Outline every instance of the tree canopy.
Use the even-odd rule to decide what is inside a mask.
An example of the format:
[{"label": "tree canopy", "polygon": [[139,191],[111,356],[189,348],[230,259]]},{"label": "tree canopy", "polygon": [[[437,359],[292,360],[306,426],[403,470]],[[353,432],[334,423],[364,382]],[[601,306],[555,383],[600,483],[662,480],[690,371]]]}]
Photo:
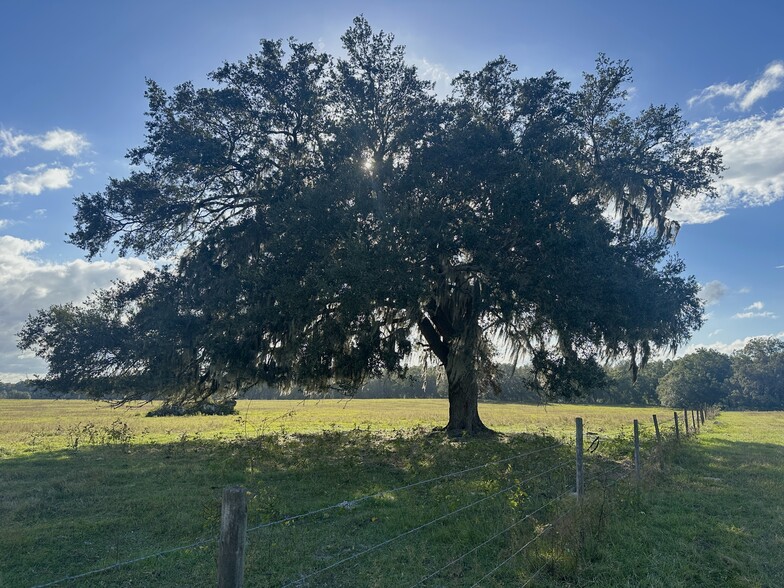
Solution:
[{"label": "tree canopy", "polygon": [[784,406],[784,341],[771,337],[763,337],[750,340],[742,349],[735,352],[732,356],[733,377],[732,382],[733,389],[728,402],[732,407],[768,410],[781,410]]},{"label": "tree canopy", "polygon": [[660,401],[667,406],[690,406],[715,405],[724,403],[730,391],[730,383],[733,372],[730,357],[715,350],[700,348],[695,352],[687,355],[675,362],[670,370],[659,382],[657,389]]},{"label": "tree canopy", "polygon": [[713,181],[722,168],[718,151],[695,147],[677,107],[651,106],[635,117],[626,112],[625,89],[631,78],[629,64],[601,56],[576,90],[552,70],[539,77],[518,78],[515,66],[502,56],[455,78],[450,96],[442,99],[405,59],[404,48],[359,17],[342,37],[344,56],[323,55],[310,43],[263,40],[258,53],[213,71],[207,88],[184,83],[169,92],[149,80],[146,142],[127,154],[135,168],[126,179],[111,179],[104,191],[77,197],[76,227],[69,239],[93,257],[106,250],[172,260],[140,279],[96,293],[86,304],[54,306],[28,319],[19,343],[48,361],[50,371],[41,383],[53,389],[197,402],[261,383],[353,391],[369,376],[404,373],[411,362],[430,357],[444,369],[450,392],[449,433],[485,431],[477,410],[478,392],[497,385],[494,368],[500,351],[530,360],[534,385],[554,395],[572,395],[602,376],[597,360],[627,356],[634,374],[656,349],[671,349],[685,341],[702,320],[697,284],[668,252],[679,225],[666,217],[675,203],[698,194],[714,194]]}]

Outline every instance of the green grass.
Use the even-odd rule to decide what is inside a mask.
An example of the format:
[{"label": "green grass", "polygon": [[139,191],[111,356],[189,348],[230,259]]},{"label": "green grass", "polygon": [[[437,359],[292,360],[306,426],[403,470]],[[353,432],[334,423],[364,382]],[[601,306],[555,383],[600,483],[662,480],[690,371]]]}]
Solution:
[{"label": "green grass", "polygon": [[[348,557],[348,561],[301,584],[309,586],[408,586],[457,559],[423,586],[470,586],[544,530],[544,535],[482,582],[482,586],[519,586],[544,565],[532,585],[553,586],[782,586],[781,548],[782,462],[781,414],[724,414],[697,438],[666,454],[662,467],[652,448],[650,409],[558,405],[543,407],[487,403],[480,408],[486,423],[505,434],[497,438],[455,442],[429,433],[447,415],[444,401],[377,400],[342,402],[240,402],[240,416],[143,418],[144,409],[112,409],[84,401],[0,401],[0,586],[30,586],[213,537],[219,525],[221,491],[226,485],[241,484],[248,489],[250,527],[347,501],[344,506],[248,533],[246,586],[281,586]],[[68,586],[214,586],[217,546],[213,542],[62,584]],[[556,439],[569,439],[577,415],[585,417],[586,430],[603,434],[597,452],[588,457],[589,494],[581,514],[571,494],[552,500],[573,485],[573,447],[550,447]],[[631,419],[643,422],[648,476],[640,492],[617,477],[629,471]],[[531,451],[538,453],[492,465],[462,475],[352,503],[363,496]],[[446,518],[362,555],[363,551],[442,516]],[[662,419],[673,413],[656,409]],[[554,527],[548,523],[568,512]]]},{"label": "green grass", "polygon": [[705,428],[701,435],[670,454],[663,471],[647,482],[642,492],[617,501],[610,521],[599,537],[582,556],[579,572],[570,584],[577,586],[628,586],[675,587],[679,586],[764,587],[784,586],[784,491],[784,413],[750,413],[726,412]]}]

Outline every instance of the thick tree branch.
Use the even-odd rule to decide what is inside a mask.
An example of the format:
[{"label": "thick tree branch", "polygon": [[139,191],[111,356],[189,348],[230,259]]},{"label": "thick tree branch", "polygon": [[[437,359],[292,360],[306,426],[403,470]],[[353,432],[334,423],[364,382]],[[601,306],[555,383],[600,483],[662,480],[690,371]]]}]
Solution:
[{"label": "thick tree branch", "polygon": [[427,317],[423,317],[418,324],[420,331],[424,337],[433,352],[441,363],[445,365],[448,357],[449,347],[439,335],[430,319]]}]

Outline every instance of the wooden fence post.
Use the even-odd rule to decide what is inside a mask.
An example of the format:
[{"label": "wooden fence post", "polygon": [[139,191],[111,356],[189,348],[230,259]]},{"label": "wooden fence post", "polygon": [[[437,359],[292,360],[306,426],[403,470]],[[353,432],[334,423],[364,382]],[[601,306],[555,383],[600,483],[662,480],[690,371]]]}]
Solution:
[{"label": "wooden fence post", "polygon": [[575,419],[576,431],[575,435],[576,445],[576,493],[579,501],[582,498],[584,491],[584,475],[583,452],[583,420],[580,416]]},{"label": "wooden fence post", "polygon": [[244,556],[246,540],[247,518],[247,506],[245,489],[241,487],[236,486],[224,488],[222,501],[218,564],[218,588],[241,588],[243,583],[244,567]]},{"label": "wooden fence post", "polygon": [[641,477],[640,451],[639,428],[639,424],[637,419],[634,419],[633,423],[634,433],[634,460],[636,479],[639,484]]},{"label": "wooden fence post", "polygon": [[688,437],[689,435],[689,428],[688,413],[687,409],[684,409],[683,413],[684,419],[683,417],[684,430],[685,436]]},{"label": "wooden fence post", "polygon": [[657,443],[661,444],[661,436],[658,422],[656,413],[652,415],[655,429],[655,433],[657,441]]},{"label": "wooden fence post", "polygon": [[679,442],[680,438],[678,414],[677,412],[674,412],[675,435],[676,441],[677,442]]}]

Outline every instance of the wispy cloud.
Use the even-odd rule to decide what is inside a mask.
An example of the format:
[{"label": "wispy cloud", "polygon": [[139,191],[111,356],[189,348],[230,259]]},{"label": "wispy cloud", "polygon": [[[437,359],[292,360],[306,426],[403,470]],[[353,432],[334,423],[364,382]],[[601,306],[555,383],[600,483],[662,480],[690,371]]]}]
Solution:
[{"label": "wispy cloud", "polygon": [[453,77],[442,65],[431,62],[424,58],[421,58],[415,61],[418,70],[422,77],[435,83],[436,85],[436,92],[442,95],[449,91]]},{"label": "wispy cloud", "polygon": [[726,97],[731,99],[729,107],[736,110],[745,111],[749,110],[753,105],[784,85],[784,62],[776,61],[767,66],[762,75],[755,81],[748,80],[732,84],[724,82],[709,86],[696,95],[691,97],[687,102],[690,107],[707,102],[719,97]]},{"label": "wispy cloud", "polygon": [[749,312],[737,313],[731,318],[740,319],[763,318],[775,319],[779,317],[773,313],[768,311],[762,312]]},{"label": "wispy cloud", "polygon": [[15,134],[11,131],[0,128],[0,155],[7,157],[14,157],[25,151],[24,145],[32,138],[28,135],[20,134]]},{"label": "wispy cloud", "polygon": [[23,172],[17,172],[6,176],[0,186],[0,194],[11,195],[38,195],[47,190],[53,190],[70,187],[72,179],[76,176],[74,167],[50,166],[42,164],[27,169]]},{"label": "wispy cloud", "polygon": [[14,157],[26,151],[29,145],[47,151],[53,151],[70,156],[78,156],[89,147],[89,143],[84,136],[74,131],[56,128],[40,135],[34,135],[22,133],[16,133],[12,130],[0,129],[0,155],[7,157]]},{"label": "wispy cloud", "polygon": [[714,222],[727,214],[733,208],[764,206],[784,199],[784,107],[770,115],[754,115],[735,120],[706,119],[694,125],[693,130],[696,140],[701,144],[714,146],[721,150],[727,168],[717,185],[719,196],[713,199],[702,197],[680,203],[673,211],[672,217],[684,223],[698,224]]},{"label": "wispy cloud", "polygon": [[769,311],[763,311],[764,303],[760,301],[757,301],[744,309],[745,312],[736,313],[732,318],[739,319],[762,318],[767,318],[772,319],[779,318],[775,314]]},{"label": "wispy cloud", "polygon": [[727,286],[720,281],[714,280],[701,285],[699,296],[704,301],[707,306],[715,304],[727,293]]}]

